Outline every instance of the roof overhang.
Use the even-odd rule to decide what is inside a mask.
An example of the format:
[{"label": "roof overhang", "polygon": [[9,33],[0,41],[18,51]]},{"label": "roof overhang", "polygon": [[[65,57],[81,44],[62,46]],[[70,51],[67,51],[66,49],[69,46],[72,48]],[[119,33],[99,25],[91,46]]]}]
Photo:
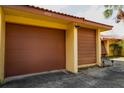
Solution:
[{"label": "roof overhang", "polygon": [[[37,7],[26,5],[3,5],[4,10],[7,15],[12,14],[10,15],[17,15],[18,13],[18,17],[19,16],[25,12],[26,13],[30,13],[26,15],[28,18],[28,15],[35,15],[35,18],[39,18],[37,17],[42,16],[44,20],[45,18],[52,21],[54,21],[59,22],[63,24],[67,24],[72,22],[79,26],[93,29],[102,29],[99,31],[102,31],[111,30],[113,26],[108,25],[92,21],[88,20],[84,18],[78,17],[71,15],[61,13],[50,10],[45,9]],[[14,13],[14,11],[19,12],[15,14]]]}]

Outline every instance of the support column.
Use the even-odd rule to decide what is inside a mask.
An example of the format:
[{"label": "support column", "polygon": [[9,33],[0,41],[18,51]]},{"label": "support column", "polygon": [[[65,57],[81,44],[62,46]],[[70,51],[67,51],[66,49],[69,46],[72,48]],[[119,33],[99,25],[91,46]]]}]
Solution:
[{"label": "support column", "polygon": [[66,70],[72,72],[73,73],[77,73],[78,71],[78,50],[77,35],[77,28],[73,25],[75,24],[69,24],[68,26],[68,30],[66,32]]},{"label": "support column", "polygon": [[100,30],[99,28],[96,32],[96,56],[97,64],[98,66],[102,66],[101,57],[101,43],[100,34]]},{"label": "support column", "polygon": [[106,40],[106,46],[107,56],[109,56],[109,40]]},{"label": "support column", "polygon": [[5,27],[4,14],[4,13],[1,5],[0,7],[0,82],[1,84],[4,80],[4,57],[5,43]]}]

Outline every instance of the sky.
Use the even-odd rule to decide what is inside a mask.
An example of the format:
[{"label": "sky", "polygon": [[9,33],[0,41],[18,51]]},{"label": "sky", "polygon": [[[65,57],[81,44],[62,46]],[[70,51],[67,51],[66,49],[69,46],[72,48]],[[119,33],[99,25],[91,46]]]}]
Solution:
[{"label": "sky", "polygon": [[40,7],[56,11],[64,13],[73,15],[86,18],[87,19],[94,21],[103,23],[107,24],[112,25],[114,26],[112,30],[111,31],[107,31],[100,34],[107,35],[113,35],[120,36],[124,36],[124,30],[123,32],[124,26],[124,22],[116,23],[115,20],[116,15],[117,11],[115,11],[112,17],[108,19],[104,18],[103,14],[104,8],[104,6],[102,5],[37,5]]}]

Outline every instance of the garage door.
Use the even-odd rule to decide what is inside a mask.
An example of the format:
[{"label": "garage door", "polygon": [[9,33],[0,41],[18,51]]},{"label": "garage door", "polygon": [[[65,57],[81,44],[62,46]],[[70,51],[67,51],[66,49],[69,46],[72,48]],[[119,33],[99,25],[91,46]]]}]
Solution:
[{"label": "garage door", "polygon": [[79,28],[78,33],[78,64],[81,65],[89,64],[96,63],[96,32],[94,30],[83,28]]},{"label": "garage door", "polygon": [[45,71],[61,69],[65,68],[65,31],[61,30],[55,29],[46,28],[38,27],[23,25],[8,23],[6,25],[6,40],[5,47],[6,45],[5,54],[5,75],[6,77],[10,76],[21,75],[31,73],[35,73]]}]

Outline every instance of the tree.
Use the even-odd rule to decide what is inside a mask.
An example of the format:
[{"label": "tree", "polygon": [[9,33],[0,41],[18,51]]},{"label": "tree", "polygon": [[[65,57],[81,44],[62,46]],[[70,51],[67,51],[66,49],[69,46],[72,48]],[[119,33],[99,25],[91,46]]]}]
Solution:
[{"label": "tree", "polygon": [[118,23],[122,20],[124,20],[124,11],[122,10],[124,7],[123,5],[104,5],[105,9],[103,13],[105,18],[110,18],[113,14],[115,9],[116,10],[118,11],[116,15],[116,22]]}]

